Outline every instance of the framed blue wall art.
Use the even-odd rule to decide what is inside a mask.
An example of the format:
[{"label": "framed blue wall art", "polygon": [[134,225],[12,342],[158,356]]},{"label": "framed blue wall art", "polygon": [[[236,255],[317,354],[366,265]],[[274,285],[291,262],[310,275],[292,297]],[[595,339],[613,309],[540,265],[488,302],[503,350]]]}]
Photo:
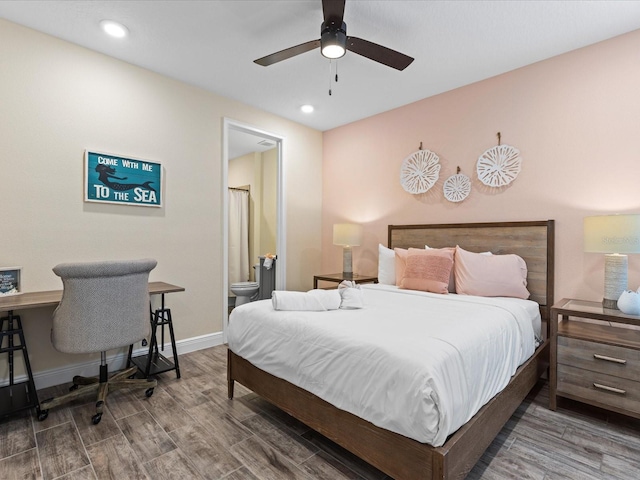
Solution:
[{"label": "framed blue wall art", "polygon": [[0,267],[0,296],[13,295],[21,293],[21,267]]},{"label": "framed blue wall art", "polygon": [[157,162],[87,150],[85,150],[85,201],[153,207],[162,207],[162,165]]}]

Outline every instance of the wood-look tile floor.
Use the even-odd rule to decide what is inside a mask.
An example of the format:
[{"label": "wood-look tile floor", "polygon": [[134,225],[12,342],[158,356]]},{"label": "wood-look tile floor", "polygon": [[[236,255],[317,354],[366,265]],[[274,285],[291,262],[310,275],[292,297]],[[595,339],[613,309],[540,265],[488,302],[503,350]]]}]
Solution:
[{"label": "wood-look tile floor", "polygon": [[[172,371],[158,376],[159,384],[151,398],[145,398],[143,391],[119,391],[109,395],[101,424],[91,425],[93,402],[91,398],[51,410],[47,419],[39,423],[32,411],[0,422],[0,479],[173,479],[274,480],[278,479],[389,480],[384,474],[345,451],[236,383],[236,399],[229,401],[226,395],[226,347],[220,346],[180,356],[181,380]],[[640,479],[640,422],[592,409],[588,410],[575,403],[565,403],[555,413],[547,409],[547,387],[543,386],[532,393],[513,416],[471,472],[467,479],[577,479]],[[66,391],[68,384],[38,392],[41,399]]]}]

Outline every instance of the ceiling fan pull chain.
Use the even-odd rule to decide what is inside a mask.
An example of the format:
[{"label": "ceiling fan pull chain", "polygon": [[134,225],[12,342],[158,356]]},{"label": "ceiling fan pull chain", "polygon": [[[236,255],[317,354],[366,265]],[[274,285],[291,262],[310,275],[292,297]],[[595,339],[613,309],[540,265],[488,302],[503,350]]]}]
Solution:
[{"label": "ceiling fan pull chain", "polygon": [[332,94],[332,67],[332,62],[330,59],[329,64],[329,90],[328,92],[330,97]]},{"label": "ceiling fan pull chain", "polygon": [[336,67],[335,82],[338,83],[338,62],[336,59]]}]

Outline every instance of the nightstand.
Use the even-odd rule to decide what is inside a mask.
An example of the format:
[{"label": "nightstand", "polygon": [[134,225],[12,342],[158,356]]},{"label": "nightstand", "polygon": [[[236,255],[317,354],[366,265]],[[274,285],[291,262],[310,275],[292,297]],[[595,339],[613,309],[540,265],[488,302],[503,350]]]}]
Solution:
[{"label": "nightstand", "polygon": [[602,303],[570,299],[563,299],[551,308],[551,339],[549,409],[556,410],[558,397],[568,398],[640,419],[640,331],[629,326],[640,327],[640,316],[627,315],[617,310],[603,308]]},{"label": "nightstand", "polygon": [[314,276],[314,289],[318,288],[318,281],[333,282],[338,284],[345,280],[353,281],[357,284],[362,283],[377,283],[379,279],[375,276],[363,275],[357,274],[334,273],[330,274],[323,274]]}]

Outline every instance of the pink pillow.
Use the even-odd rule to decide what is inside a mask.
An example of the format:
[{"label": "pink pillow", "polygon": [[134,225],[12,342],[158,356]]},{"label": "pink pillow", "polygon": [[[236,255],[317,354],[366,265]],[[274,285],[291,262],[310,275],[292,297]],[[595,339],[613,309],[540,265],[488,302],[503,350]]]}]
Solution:
[{"label": "pink pillow", "polygon": [[395,276],[396,278],[395,285],[399,286],[404,274],[406,266],[406,260],[408,253],[407,249],[398,248],[394,248],[395,256]]},{"label": "pink pillow", "polygon": [[453,264],[453,251],[439,250],[423,250],[410,248],[407,253],[406,260],[406,267],[402,279],[398,285],[400,288],[425,291],[434,293],[447,294],[450,274]]},{"label": "pink pillow", "polygon": [[470,252],[456,246],[455,257],[455,278],[456,290],[458,294],[473,295],[491,297],[499,296],[520,298],[525,299],[529,298],[530,294],[526,287],[527,267],[525,261],[516,254],[496,255],[486,255]]},{"label": "pink pillow", "polygon": [[[454,268],[452,266],[450,273],[448,284],[448,293],[456,293],[455,286]],[[455,247],[432,248],[425,244],[425,249],[435,251],[442,251],[451,252],[452,258],[455,253]],[[455,264],[455,258],[454,261]]]}]

